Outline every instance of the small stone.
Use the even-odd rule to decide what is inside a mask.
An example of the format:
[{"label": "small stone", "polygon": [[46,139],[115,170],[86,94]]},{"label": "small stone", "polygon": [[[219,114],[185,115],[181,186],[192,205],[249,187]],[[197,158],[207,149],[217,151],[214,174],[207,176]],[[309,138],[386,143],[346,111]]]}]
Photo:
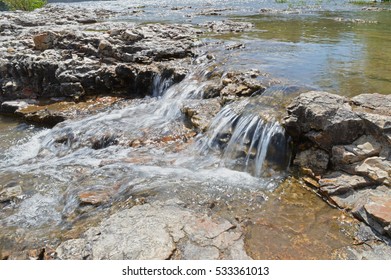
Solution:
[{"label": "small stone", "polygon": [[106,203],[110,198],[110,193],[107,191],[102,190],[98,191],[89,191],[83,192],[78,194],[78,197],[81,203],[85,204],[98,205]]},{"label": "small stone", "polygon": [[23,194],[23,190],[22,190],[21,186],[17,185],[12,187],[6,188],[1,191],[0,192],[0,202],[4,202],[11,201],[20,196]]},{"label": "small stone", "polygon": [[55,33],[51,31],[47,31],[47,32],[42,33],[34,36],[33,39],[35,46],[36,49],[43,51],[53,47],[56,42],[58,35]]}]

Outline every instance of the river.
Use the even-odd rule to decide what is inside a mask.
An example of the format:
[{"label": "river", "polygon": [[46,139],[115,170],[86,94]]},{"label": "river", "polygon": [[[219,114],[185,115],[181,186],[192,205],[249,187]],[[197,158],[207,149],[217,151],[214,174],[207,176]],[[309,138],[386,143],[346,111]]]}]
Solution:
[{"label": "river", "polygon": [[[19,186],[22,190],[16,201],[2,205],[0,243],[0,251],[15,251],[47,245],[57,246],[63,240],[77,237],[88,228],[119,209],[137,204],[141,199],[150,202],[178,198],[193,209],[213,204],[212,213],[230,219],[237,217],[250,220],[245,234],[248,253],[254,258],[321,259],[350,257],[348,247],[352,245],[352,229],[356,226],[354,221],[319,200],[317,196],[301,187],[301,183],[291,176],[288,164],[290,156],[288,141],[277,119],[272,116],[267,122],[250,110],[239,111],[228,106],[217,115],[209,130],[194,140],[179,144],[175,142],[160,146],[129,146],[117,144],[133,138],[156,138],[183,130],[180,107],[181,101],[201,97],[208,65],[201,63],[179,84],[164,89],[161,97],[146,98],[138,104],[120,109],[116,108],[76,121],[67,121],[49,129],[32,126],[0,115],[0,186]],[[57,3],[55,5],[73,5],[91,9],[102,8],[116,11],[135,10],[134,16],[116,16],[111,21],[165,22],[201,24],[207,21],[230,19],[253,23],[255,28],[242,33],[204,36],[203,40],[214,43],[223,40],[227,44],[239,44],[243,47],[232,51],[217,47],[213,49],[217,57],[225,57],[224,65],[225,71],[255,68],[280,81],[281,87],[269,90],[271,96],[294,85],[298,88],[314,88],[349,96],[367,92],[391,93],[391,53],[390,11],[363,11],[361,6],[344,1],[290,1],[280,4],[273,1],[138,1],[104,1]],[[235,127],[230,141],[222,151],[214,148],[219,137]],[[80,204],[80,197],[92,194],[102,200],[98,205]],[[250,152],[240,161],[235,160],[246,148],[255,154],[250,157]],[[259,101],[247,101],[238,107],[251,108]],[[107,139],[100,147],[91,145],[94,139]],[[250,131],[253,138],[248,142]],[[382,8],[390,5],[377,5]]]}]

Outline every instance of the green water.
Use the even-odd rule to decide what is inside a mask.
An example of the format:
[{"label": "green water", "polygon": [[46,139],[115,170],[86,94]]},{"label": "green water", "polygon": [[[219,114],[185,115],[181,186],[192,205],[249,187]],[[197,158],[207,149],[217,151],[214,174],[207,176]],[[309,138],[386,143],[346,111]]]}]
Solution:
[{"label": "green water", "polygon": [[350,12],[321,12],[302,14],[261,14],[245,17],[237,17],[233,20],[251,22],[256,26],[253,30],[238,34],[226,34],[213,36],[214,38],[241,42],[246,48],[228,53],[230,57],[229,63],[232,67],[257,68],[289,83],[312,86],[316,88],[346,96],[352,96],[364,93],[371,93],[376,92],[384,94],[391,94],[391,40],[391,11],[352,11]]}]

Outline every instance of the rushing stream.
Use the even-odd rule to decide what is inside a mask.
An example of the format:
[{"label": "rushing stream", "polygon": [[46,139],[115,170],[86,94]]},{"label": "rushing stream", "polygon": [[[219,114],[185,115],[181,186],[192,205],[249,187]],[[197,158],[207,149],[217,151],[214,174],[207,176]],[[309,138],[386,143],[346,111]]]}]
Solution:
[{"label": "rushing stream", "polygon": [[[226,106],[217,115],[207,131],[193,140],[186,138],[190,130],[186,125],[181,109],[183,102],[202,99],[211,69],[210,65],[196,61],[190,73],[179,83],[156,76],[153,85],[153,94],[125,108],[114,108],[83,119],[63,122],[50,129],[39,128],[0,116],[0,186],[17,188],[21,190],[16,201],[1,204],[0,219],[0,252],[39,246],[43,243],[56,245],[64,239],[76,237],[87,228],[119,208],[138,203],[140,199],[161,200],[177,197],[192,207],[214,203],[214,212],[224,217],[245,216],[262,220],[256,226],[248,228],[249,250],[255,258],[331,258],[344,257],[336,251],[349,245],[350,239],[340,229],[341,215],[338,211],[317,205],[312,194],[298,191],[296,195],[291,193],[297,182],[287,180],[290,158],[290,141],[279,122],[284,105],[296,95],[312,88],[319,88],[350,96],[365,92],[389,93],[391,82],[390,56],[391,40],[389,11],[363,12],[359,7],[346,4],[338,5],[333,1],[309,1],[305,8],[267,1],[131,1],[97,1],[68,4],[122,11],[126,8],[143,11],[133,17],[122,15],[112,19],[143,22],[156,21],[188,22],[196,24],[213,20],[231,19],[254,23],[254,29],[240,34],[218,34],[204,40],[211,42],[223,39],[230,43],[240,42],[245,48],[231,51],[223,48],[215,50],[217,56],[225,56],[224,70],[258,68],[282,80],[281,85],[270,88],[263,93]],[[308,241],[297,245],[298,255],[288,251],[287,236],[291,230],[299,240],[304,234]],[[280,248],[271,246],[262,254],[256,249],[267,244],[270,237],[284,245]],[[325,229],[329,232],[327,246],[315,242]],[[207,11],[223,6],[221,13],[207,15]],[[316,246],[326,254],[308,250],[308,245]],[[262,14],[261,9],[276,9],[275,13]],[[302,213],[309,204],[311,208],[303,219]],[[283,182],[283,191],[273,192]],[[170,138],[174,134],[180,141]],[[164,6],[164,12],[157,12]]]}]

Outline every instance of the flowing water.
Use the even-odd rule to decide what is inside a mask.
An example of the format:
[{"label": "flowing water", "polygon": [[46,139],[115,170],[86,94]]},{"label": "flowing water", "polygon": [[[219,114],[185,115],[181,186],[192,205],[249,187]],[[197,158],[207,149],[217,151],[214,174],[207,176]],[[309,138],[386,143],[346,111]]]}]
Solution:
[{"label": "flowing water", "polygon": [[[73,4],[85,7],[98,7],[122,11],[126,9],[143,11],[132,16],[124,12],[112,20],[190,22],[195,24],[211,20],[233,19],[255,23],[255,29],[239,34],[216,35],[204,40],[212,43],[223,39],[228,44],[241,42],[245,49],[232,50],[216,47],[213,51],[217,57],[225,57],[225,64],[219,66],[224,70],[257,68],[283,80],[280,86],[272,87],[265,92],[225,106],[212,122],[208,131],[193,140],[180,109],[183,103],[200,100],[214,66],[195,61],[193,69],[182,82],[175,84],[168,78],[156,76],[153,85],[153,94],[126,108],[114,108],[80,120],[66,121],[50,129],[38,128],[0,116],[0,186],[4,189],[14,188],[22,190],[11,201],[1,202],[0,221],[0,251],[21,250],[44,244],[55,246],[64,239],[75,237],[119,208],[132,206],[142,200],[162,200],[177,197],[193,208],[214,204],[213,213],[232,219],[237,218],[255,221],[247,229],[248,250],[254,258],[337,258],[338,251],[350,245],[351,238],[341,230],[341,213],[326,206],[319,207],[318,200],[311,192],[292,191],[296,185],[288,175],[290,156],[289,140],[279,122],[286,104],[297,94],[317,87],[349,96],[368,91],[389,92],[391,58],[386,50],[391,49],[389,11],[363,13],[359,7],[348,4],[336,5],[334,1],[309,1],[305,9],[269,1],[147,1],[82,2]],[[263,255],[259,253],[271,237],[278,244],[286,244],[280,248],[269,246]],[[325,247],[318,240],[326,230],[330,236]],[[277,9],[276,14],[261,14],[260,8]],[[308,244],[324,251],[321,255],[306,249]],[[296,253],[287,251],[291,242],[297,242]],[[308,219],[300,218],[308,206]],[[351,21],[357,18],[364,18],[367,22]],[[296,239],[289,239],[293,230]],[[218,7],[221,12],[210,12]]]}]

